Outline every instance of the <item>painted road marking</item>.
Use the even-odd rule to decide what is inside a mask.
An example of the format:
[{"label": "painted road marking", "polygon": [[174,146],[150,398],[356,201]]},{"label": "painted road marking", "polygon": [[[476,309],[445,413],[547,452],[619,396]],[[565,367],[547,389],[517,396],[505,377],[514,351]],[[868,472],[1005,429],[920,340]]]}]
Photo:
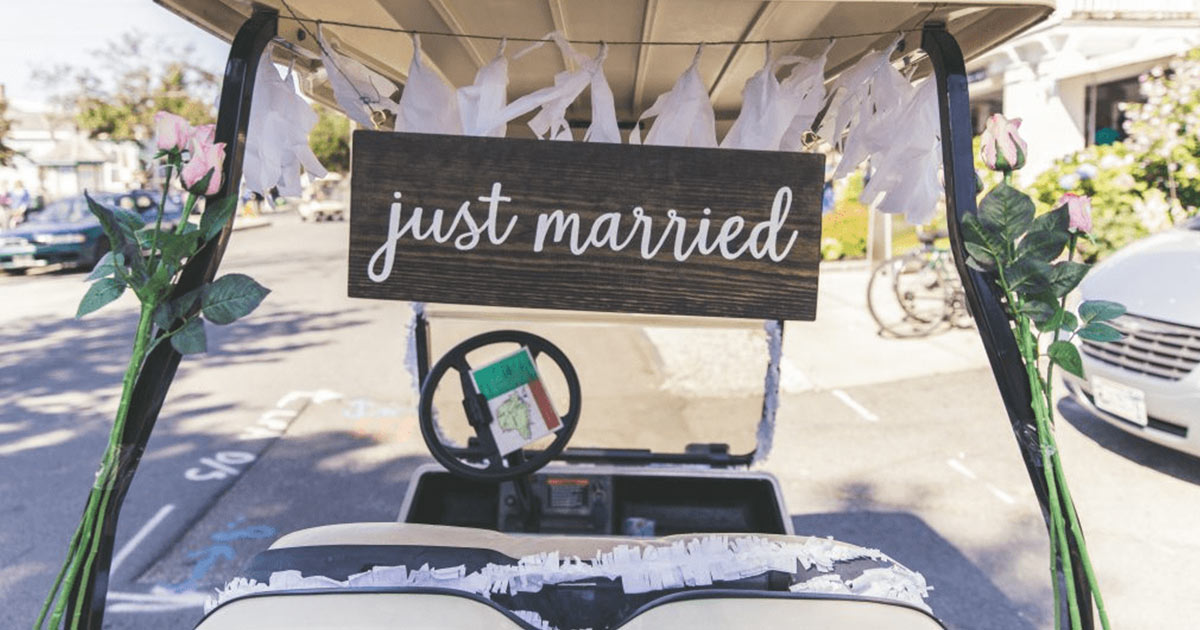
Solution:
[{"label": "painted road marking", "polygon": [[1006,503],[1012,505],[1016,502],[1012,496],[990,483],[985,484],[989,490],[995,496]]},{"label": "painted road marking", "polygon": [[879,416],[872,412],[850,396],[844,391],[840,389],[833,389],[829,392],[843,403],[857,413],[863,419],[870,422],[877,422],[880,420]]},{"label": "painted road marking", "polygon": [[252,463],[256,458],[255,454],[239,451],[224,451],[216,453],[213,457],[204,457],[199,460],[202,466],[187,469],[184,473],[184,477],[191,481],[223,480],[229,476],[237,475],[242,471],[234,466]]},{"label": "painted road marking", "polygon": [[[967,478],[973,481],[981,481],[991,494],[1000,500],[1010,505],[1016,504],[1015,498],[990,482],[982,482],[974,471],[969,468],[957,458],[951,458],[946,460],[946,464],[952,469]],[[965,457],[965,454],[960,453],[959,458]]]},{"label": "painted road marking", "polygon": [[978,479],[977,475],[965,465],[956,459],[951,458],[946,461],[948,466],[969,479],[974,480]]},{"label": "painted road marking", "polygon": [[159,509],[157,513],[142,526],[137,532],[117,553],[112,562],[110,570],[110,575],[115,575],[117,570],[128,556],[145,539],[148,534],[164,520],[175,508],[175,504],[166,504]]}]

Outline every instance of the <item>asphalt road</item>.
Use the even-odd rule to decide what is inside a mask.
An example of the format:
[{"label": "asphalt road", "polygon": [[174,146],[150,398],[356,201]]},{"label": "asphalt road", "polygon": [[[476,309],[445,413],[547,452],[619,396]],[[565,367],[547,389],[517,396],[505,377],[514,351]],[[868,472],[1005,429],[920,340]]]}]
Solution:
[{"label": "asphalt road", "polygon": [[[240,323],[209,329],[210,353],[184,361],[123,512],[106,628],[191,628],[199,618],[200,602],[276,536],[302,527],[343,521],[395,519],[411,470],[428,459],[414,423],[412,384],[405,368],[407,304],[346,299],[345,224],[306,224],[279,214],[271,227],[236,233],[223,272],[245,271],[273,290],[258,312]],[[1051,624],[1045,534],[991,376],[961,336],[892,347],[895,355],[961,357],[948,373],[920,365],[872,366],[865,346],[872,333],[821,319],[786,339],[785,384],[773,450],[764,467],[779,476],[797,533],[827,535],[881,549],[924,575],[935,588],[929,603],[951,628],[1045,628]],[[70,317],[84,289],[81,273],[49,273],[0,280],[0,627],[28,627],[63,554],[106,437],[134,316],[132,297],[77,322]],[[1200,603],[1190,595],[1191,569],[1200,559],[1200,461],[1129,437],[1062,400],[1058,436],[1115,628],[1183,628],[1200,615]],[[579,445],[628,444],[677,449],[688,441],[730,441],[738,451],[753,443],[757,378],[739,375],[761,368],[762,333],[753,329],[705,332],[702,343],[682,344],[677,331],[633,327],[558,334],[589,388],[589,414],[574,440]],[[458,321],[437,328],[434,344],[442,348],[483,324]],[[856,275],[822,282],[822,300],[834,304],[838,283],[857,296]]]}]

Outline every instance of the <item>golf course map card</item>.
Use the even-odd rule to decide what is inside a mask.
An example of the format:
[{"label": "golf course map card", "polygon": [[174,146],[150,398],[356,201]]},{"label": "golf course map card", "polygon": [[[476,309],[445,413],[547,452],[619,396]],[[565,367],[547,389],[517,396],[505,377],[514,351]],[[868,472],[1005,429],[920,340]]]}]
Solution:
[{"label": "golf course map card", "polygon": [[550,401],[528,348],[523,347],[517,351],[486,366],[472,371],[471,376],[477,390],[486,400],[492,416],[491,431],[501,455],[507,455],[561,428],[561,422]]}]

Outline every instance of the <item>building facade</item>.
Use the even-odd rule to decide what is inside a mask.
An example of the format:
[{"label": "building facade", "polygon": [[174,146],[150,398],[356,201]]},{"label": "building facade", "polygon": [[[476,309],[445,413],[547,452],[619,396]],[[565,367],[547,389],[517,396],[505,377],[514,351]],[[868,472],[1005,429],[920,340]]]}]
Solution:
[{"label": "building facade", "polygon": [[1138,77],[1189,49],[1200,46],[1200,0],[1059,0],[1057,11],[1047,21],[1005,45],[971,62],[968,66],[971,96],[977,132],[989,114],[1000,111],[1010,118],[1022,118],[1022,135],[1036,143],[1036,150],[1031,151],[1023,176],[1032,178],[1062,156],[1091,145],[1124,139],[1122,102],[1141,102]]}]

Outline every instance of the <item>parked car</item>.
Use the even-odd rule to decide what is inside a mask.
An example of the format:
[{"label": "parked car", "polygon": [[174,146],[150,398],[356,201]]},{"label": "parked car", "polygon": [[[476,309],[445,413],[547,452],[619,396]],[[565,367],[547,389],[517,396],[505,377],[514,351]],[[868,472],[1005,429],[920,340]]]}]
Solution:
[{"label": "parked car", "polygon": [[1200,457],[1200,290],[1196,289],[1200,270],[1200,216],[1180,228],[1157,234],[1129,245],[1095,267],[1080,286],[1083,299],[1107,299],[1125,304],[1128,313],[1111,323],[1127,335],[1119,342],[1099,343],[1082,340],[1080,344],[1086,379],[1063,375],[1072,397],[1095,415],[1121,429],[1157,443]]},{"label": "parked car", "polygon": [[316,187],[311,199],[307,199],[301,202],[298,207],[298,212],[302,221],[344,220],[348,218],[349,210],[349,180],[339,177],[335,174],[331,174],[325,180],[316,183]]},{"label": "parked car", "polygon": [[[0,232],[0,269],[9,272],[21,273],[30,268],[58,264],[68,267],[92,268],[109,249],[109,244],[99,222],[88,209],[85,198],[81,195],[50,202],[42,209],[29,215],[25,222],[8,231]],[[153,191],[134,191],[129,193],[99,193],[92,196],[95,201],[113,208],[121,208],[138,212],[148,221],[154,221],[161,194]],[[182,213],[182,202],[178,196],[168,197],[164,213],[164,225],[171,226],[180,220]]]}]

